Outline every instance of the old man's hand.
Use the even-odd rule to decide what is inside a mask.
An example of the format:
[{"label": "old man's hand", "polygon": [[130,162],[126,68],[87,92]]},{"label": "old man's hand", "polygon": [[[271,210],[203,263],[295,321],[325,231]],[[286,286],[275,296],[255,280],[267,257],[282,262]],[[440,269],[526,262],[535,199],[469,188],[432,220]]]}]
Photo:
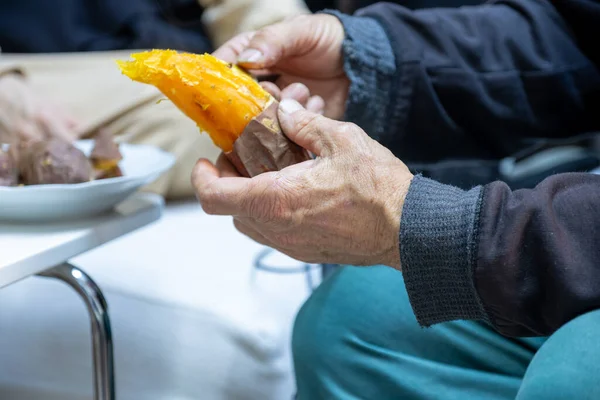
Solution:
[{"label": "old man's hand", "polygon": [[278,250],[298,260],[313,263],[334,263],[360,265],[382,264],[400,268],[399,231],[402,208],[412,175],[403,163],[354,124],[338,122],[308,111],[295,101],[288,98],[280,103],[279,118],[285,134],[293,141],[315,154],[317,158],[274,172],[265,173],[253,178],[241,178],[222,155],[216,166],[205,160],[200,160],[194,170],[192,178],[199,200],[206,213],[216,215],[231,215],[238,230],[258,242]]},{"label": "old man's hand", "polygon": [[345,36],[343,25],[337,17],[325,14],[301,15],[264,28],[256,32],[243,33],[233,38],[214,52],[215,56],[229,62],[238,64],[259,76],[266,74],[278,76],[273,82],[262,82],[264,87],[277,98],[291,97],[300,102],[306,104],[306,108],[312,111],[324,113],[328,118],[341,119],[344,115],[350,83],[343,66],[342,44]]}]

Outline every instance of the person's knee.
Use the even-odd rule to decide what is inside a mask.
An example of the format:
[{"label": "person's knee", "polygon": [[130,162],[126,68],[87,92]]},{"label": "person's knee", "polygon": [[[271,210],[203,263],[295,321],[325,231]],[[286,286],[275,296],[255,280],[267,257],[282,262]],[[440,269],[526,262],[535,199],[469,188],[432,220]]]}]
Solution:
[{"label": "person's knee", "polygon": [[417,327],[416,321],[410,309],[401,274],[391,268],[383,267],[360,268],[356,267],[344,267],[325,280],[301,309],[296,319],[293,335],[293,353],[297,376],[304,381],[315,381],[347,367],[363,348],[365,343],[378,347],[386,347],[385,341],[400,334],[403,326],[402,319],[409,319],[411,324]]},{"label": "person's knee", "polygon": [[600,362],[600,343],[597,339],[600,328],[600,309],[583,315],[573,320],[562,327],[551,336],[538,351],[527,370],[517,397],[518,400],[543,399],[600,399]]},{"label": "person's knee", "polygon": [[340,295],[337,283],[341,270],[339,270],[321,285],[304,304],[296,317],[293,330],[292,347],[297,372],[305,366],[320,364],[320,359],[331,359],[340,340],[343,335],[342,330],[344,329],[338,321],[342,317],[341,310],[345,307],[340,303],[344,302]]}]

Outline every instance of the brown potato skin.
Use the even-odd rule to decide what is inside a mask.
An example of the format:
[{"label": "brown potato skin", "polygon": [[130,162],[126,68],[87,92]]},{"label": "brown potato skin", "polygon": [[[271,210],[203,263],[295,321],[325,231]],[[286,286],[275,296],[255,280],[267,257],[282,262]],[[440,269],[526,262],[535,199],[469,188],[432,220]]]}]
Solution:
[{"label": "brown potato skin", "polygon": [[115,141],[111,132],[105,129],[100,129],[96,134],[94,138],[95,140],[94,147],[90,155],[90,160],[94,169],[94,175],[95,179],[106,179],[124,176],[118,164],[123,158],[118,145]]},{"label": "brown potato skin", "polygon": [[120,161],[123,157],[119,149],[119,145],[115,142],[112,134],[109,130],[105,129],[99,129],[94,138],[94,146],[90,154],[90,158],[92,161],[96,160],[100,161],[105,160],[111,160]]},{"label": "brown potato skin", "polygon": [[277,116],[278,102],[274,101],[260,114],[251,120],[240,137],[235,141],[233,150],[225,154],[242,176],[253,177],[265,172],[276,171],[307,160],[311,158],[308,152],[286,137],[281,128]]},{"label": "brown potato skin", "polygon": [[93,177],[93,170],[90,162],[83,152],[70,143],[59,139],[54,138],[46,141],[35,142],[29,143],[21,149],[20,153],[18,166],[24,184],[29,185],[52,184],[72,184],[90,181]]}]

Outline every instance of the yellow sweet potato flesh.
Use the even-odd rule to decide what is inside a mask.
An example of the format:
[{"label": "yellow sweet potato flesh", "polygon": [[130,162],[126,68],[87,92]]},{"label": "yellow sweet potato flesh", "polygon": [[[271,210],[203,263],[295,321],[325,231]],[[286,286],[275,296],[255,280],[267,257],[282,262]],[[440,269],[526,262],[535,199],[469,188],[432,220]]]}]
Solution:
[{"label": "yellow sweet potato flesh", "polygon": [[202,55],[178,52],[170,50],[154,50],[132,54],[130,61],[118,61],[118,65],[123,73],[133,80],[155,86],[182,111],[195,122],[201,130],[209,134],[213,142],[225,152],[231,151],[235,141],[243,132],[248,123],[262,112],[273,98],[249,75],[237,67],[222,61],[209,54]]}]

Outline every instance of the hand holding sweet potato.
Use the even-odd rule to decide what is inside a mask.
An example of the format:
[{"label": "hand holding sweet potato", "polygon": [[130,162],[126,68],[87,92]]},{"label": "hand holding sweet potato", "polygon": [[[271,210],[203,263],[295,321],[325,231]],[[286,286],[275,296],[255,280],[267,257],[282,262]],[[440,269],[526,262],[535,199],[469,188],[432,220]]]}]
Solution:
[{"label": "hand holding sweet potato", "polygon": [[[350,82],[344,70],[342,51],[342,45],[344,38],[344,28],[336,16],[322,14],[298,16],[264,28],[257,31],[241,34],[232,39],[215,51],[214,55],[224,61],[240,65],[258,76],[266,74],[277,76],[273,83],[269,82],[264,84],[275,97],[292,98],[306,106],[307,110],[318,113],[324,106],[324,116],[335,119],[342,119],[345,111]],[[296,95],[294,85],[298,83],[305,85],[312,97],[305,99]]]},{"label": "hand holding sweet potato", "polygon": [[338,122],[305,110],[297,102],[288,99],[280,102],[279,119],[286,135],[315,154],[318,158],[288,167],[280,171],[265,173],[251,179],[238,178],[226,161],[221,158],[215,166],[204,160],[199,161],[193,173],[193,181],[200,203],[208,214],[233,216],[235,225],[239,231],[260,243],[271,247],[299,260],[314,263],[333,263],[359,265],[385,264],[396,268],[400,268],[399,245],[399,229],[403,205],[412,177],[407,167],[387,149],[368,136],[364,131],[354,124]]}]

